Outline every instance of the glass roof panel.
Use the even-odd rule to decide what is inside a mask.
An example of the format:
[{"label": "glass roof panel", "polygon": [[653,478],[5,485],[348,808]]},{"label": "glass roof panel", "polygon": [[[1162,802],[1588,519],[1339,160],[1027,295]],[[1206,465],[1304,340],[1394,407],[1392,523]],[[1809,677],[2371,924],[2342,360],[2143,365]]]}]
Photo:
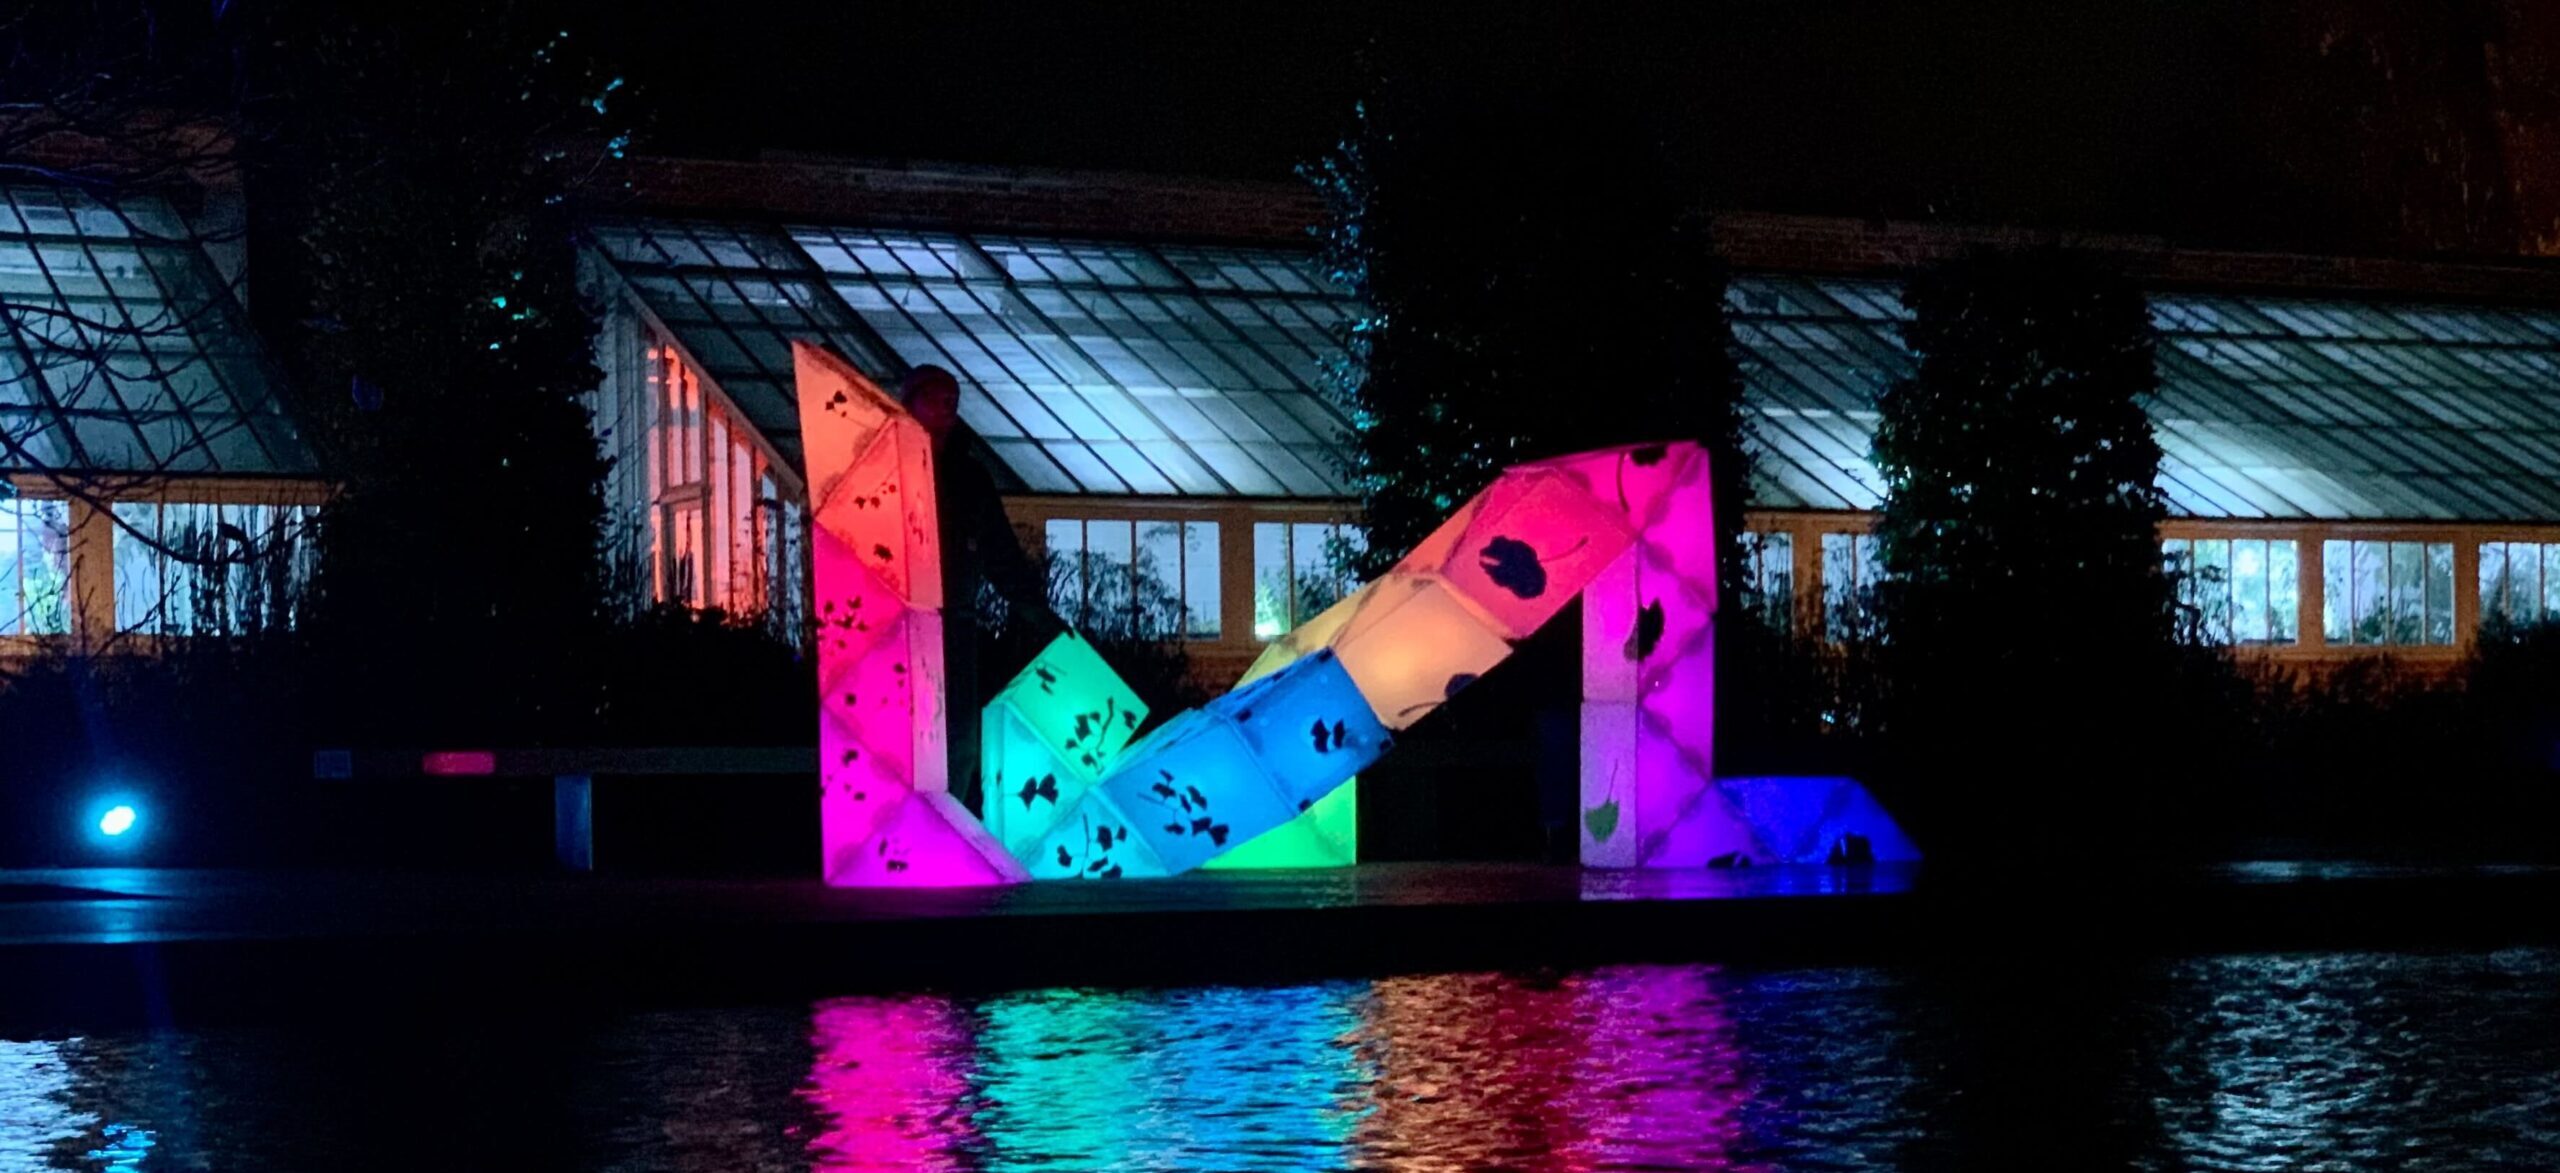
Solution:
[{"label": "glass roof panel", "polygon": [[317,475],[316,462],[283,410],[269,369],[237,299],[181,217],[163,201],[145,196],[110,203],[66,187],[0,186],[0,472],[173,473],[299,477]]},{"label": "glass roof panel", "polygon": [[[2560,312],[2521,306],[2494,307],[2162,292],[2151,297],[2162,385],[2151,406],[2164,446],[2163,486],[2179,516],[2214,518],[2268,515],[2377,520],[2548,516],[2552,470],[2560,465]],[[1738,273],[1727,290],[1755,469],[1755,505],[1870,510],[1881,504],[1863,441],[1834,437],[1827,428],[1846,424],[1871,433],[1875,397],[1909,366],[1887,317],[1899,313],[1898,293],[1889,281]]]},{"label": "glass roof panel", "polygon": [[[767,373],[789,337],[817,334],[885,382],[916,362],[944,364],[963,382],[963,418],[992,441],[990,448],[1027,484],[1045,491],[1223,496],[1342,495],[1343,487],[1329,471],[1339,454],[1340,418],[1322,400],[1322,368],[1342,352],[1333,330],[1358,311],[1305,252],[801,225],[783,228],[643,219],[599,226],[594,240],[636,294],[708,368]],[[797,435],[771,438],[793,452]]]}]

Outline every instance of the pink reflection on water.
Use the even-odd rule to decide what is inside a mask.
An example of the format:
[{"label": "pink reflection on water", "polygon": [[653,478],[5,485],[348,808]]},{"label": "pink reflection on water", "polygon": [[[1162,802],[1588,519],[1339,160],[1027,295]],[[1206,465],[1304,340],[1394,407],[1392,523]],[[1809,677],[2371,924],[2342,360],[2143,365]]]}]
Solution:
[{"label": "pink reflection on water", "polygon": [[871,1170],[957,1170],[969,1143],[973,1033],[963,1012],[945,998],[915,997],[902,999],[850,998],[819,1004],[812,1018],[812,1046],[816,1056],[808,1081],[798,1093],[816,1112],[823,1127],[807,1146],[814,1170],[837,1173]]}]

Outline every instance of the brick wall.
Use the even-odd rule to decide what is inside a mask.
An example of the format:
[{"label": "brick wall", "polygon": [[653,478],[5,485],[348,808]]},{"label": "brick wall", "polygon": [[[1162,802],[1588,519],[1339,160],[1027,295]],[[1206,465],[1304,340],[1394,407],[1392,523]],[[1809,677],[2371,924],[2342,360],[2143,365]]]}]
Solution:
[{"label": "brick wall", "polygon": [[1716,218],[1716,244],[1736,269],[1842,274],[1892,274],[1981,247],[2063,246],[2111,256],[2145,284],[2156,287],[2331,295],[2342,293],[2402,294],[2451,299],[2560,301],[2560,263],[2539,259],[2459,259],[2333,256],[2179,248],[2158,237],[1731,212]]},{"label": "brick wall", "polygon": [[959,166],[905,167],[783,156],[755,162],[636,158],[605,177],[605,182],[628,192],[617,200],[638,211],[776,219],[801,218],[841,223],[1151,239],[1306,245],[1323,212],[1312,193],[1294,184],[1170,178],[1143,175]]}]

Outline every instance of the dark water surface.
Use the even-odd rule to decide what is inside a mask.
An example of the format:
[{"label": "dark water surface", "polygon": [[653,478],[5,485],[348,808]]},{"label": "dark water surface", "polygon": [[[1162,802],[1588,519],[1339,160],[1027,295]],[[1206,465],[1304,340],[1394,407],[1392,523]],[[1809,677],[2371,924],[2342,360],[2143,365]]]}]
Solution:
[{"label": "dark water surface", "polygon": [[1632,966],[1561,975],[1443,975],[1258,988],[1038,992],[958,999],[922,996],[598,1017],[465,1018],[388,1005],[362,1019],[73,1038],[0,1039],[0,1170],[672,1169],[677,1170],[1945,1169],[1998,1167],[2268,1169],[2560,1169],[2560,949],[2468,954],[2247,956],[2109,966],[1776,970]]}]

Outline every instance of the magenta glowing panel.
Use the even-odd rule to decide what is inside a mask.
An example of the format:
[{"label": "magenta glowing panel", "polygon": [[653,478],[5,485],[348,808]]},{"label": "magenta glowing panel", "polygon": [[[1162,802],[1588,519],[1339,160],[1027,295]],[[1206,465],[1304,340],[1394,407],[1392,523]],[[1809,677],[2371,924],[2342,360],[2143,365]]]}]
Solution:
[{"label": "magenta glowing panel", "polygon": [[1624,503],[1637,538],[1584,593],[1584,705],[1580,833],[1582,861],[1597,867],[1696,867],[1752,848],[1752,841],[1713,784],[1715,542],[1706,453],[1685,444],[1577,456],[1555,463],[1588,489]]},{"label": "magenta glowing panel", "polygon": [[797,341],[793,346],[811,502],[811,545],[818,682],[822,865],[827,883],[842,886],[948,886],[1010,883],[1023,874],[979,823],[946,794],[941,620],[942,590],[930,439],[902,407],[837,355]]}]

